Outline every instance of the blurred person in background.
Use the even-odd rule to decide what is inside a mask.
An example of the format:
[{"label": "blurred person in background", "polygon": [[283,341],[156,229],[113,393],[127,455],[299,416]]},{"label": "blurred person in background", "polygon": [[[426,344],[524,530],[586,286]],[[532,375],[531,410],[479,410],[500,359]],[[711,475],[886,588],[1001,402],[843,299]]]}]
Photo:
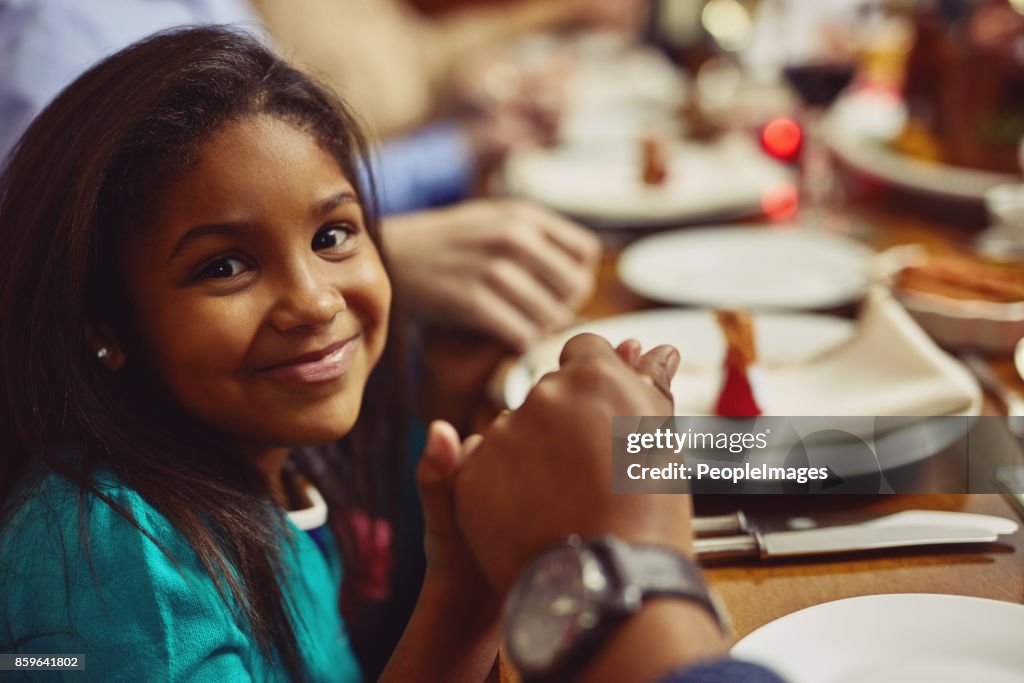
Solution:
[{"label": "blurred person in background", "polygon": [[416,135],[401,142],[410,171],[398,177],[384,173],[380,184],[384,209],[405,210],[422,208],[410,183],[422,183],[434,188],[433,194],[446,201],[470,195],[478,179],[487,176],[511,149],[554,143],[563,106],[570,61],[556,50],[521,54],[511,44],[525,36],[551,30],[577,28],[612,31],[625,35],[637,35],[644,24],[648,0],[534,0],[470,7],[427,18],[403,0],[305,0],[300,11],[288,0],[252,0],[254,6],[287,59],[323,77],[350,101],[379,139],[394,140],[416,130]]},{"label": "blurred person in background", "polygon": [[[396,264],[395,286],[410,313],[427,324],[471,330],[490,336],[505,346],[519,352],[541,335],[569,322],[592,293],[600,247],[596,238],[581,227],[546,210],[519,202],[492,200],[458,203],[470,190],[475,174],[470,148],[458,130],[444,127],[414,130],[404,136],[384,142],[376,148],[374,170],[384,214],[405,213],[384,220],[384,243]],[[81,4],[72,0],[0,0],[0,60],[6,67],[0,75],[0,159],[5,157],[33,118],[62,89],[96,61],[154,32],[186,24],[238,24],[263,37],[265,33],[245,0],[105,0]],[[354,56],[356,73],[369,60]],[[390,41],[379,46],[386,61]],[[344,93],[344,82],[332,84]],[[418,209],[448,206],[432,212]],[[382,81],[381,92],[392,86]]]},{"label": "blurred person in background", "polygon": [[[380,136],[387,137],[408,130],[459,104],[482,105],[481,98],[509,95],[507,81],[517,77],[501,70],[517,68],[515,64],[494,61],[511,41],[533,33],[568,28],[587,28],[636,35],[644,24],[648,0],[529,0],[468,6],[457,11],[426,17],[404,0],[306,0],[297,12],[295,4],[284,0],[252,0],[255,7],[287,57],[323,75],[342,90]],[[495,67],[490,71],[478,69],[479,64]]]}]

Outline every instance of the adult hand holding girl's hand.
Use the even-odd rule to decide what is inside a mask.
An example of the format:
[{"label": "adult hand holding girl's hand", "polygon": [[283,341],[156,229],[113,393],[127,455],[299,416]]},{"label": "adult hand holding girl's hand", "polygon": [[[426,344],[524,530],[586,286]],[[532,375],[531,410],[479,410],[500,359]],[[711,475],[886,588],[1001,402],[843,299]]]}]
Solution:
[{"label": "adult hand holding girl's hand", "polygon": [[600,337],[585,334],[572,338],[563,349],[560,370],[544,377],[519,409],[497,418],[455,479],[456,516],[460,528],[488,579],[503,595],[526,565],[546,550],[574,532],[585,538],[613,534],[629,541],[667,546],[688,553],[690,549],[690,498],[683,495],[613,495],[611,469],[611,419],[614,415],[672,415],[673,406],[668,386],[679,364],[678,351],[665,345],[642,354],[634,341],[614,349]]}]

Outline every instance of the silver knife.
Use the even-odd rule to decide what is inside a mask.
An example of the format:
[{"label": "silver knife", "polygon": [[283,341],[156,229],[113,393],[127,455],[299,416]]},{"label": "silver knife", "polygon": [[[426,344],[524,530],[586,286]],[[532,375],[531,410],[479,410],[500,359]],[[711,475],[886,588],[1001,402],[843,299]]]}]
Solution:
[{"label": "silver knife", "polygon": [[[1018,528],[1015,521],[999,516],[955,511],[933,510],[906,510],[857,523],[870,526],[905,524],[944,527],[965,527],[985,529],[1000,535],[1014,533]],[[762,520],[751,520],[742,510],[735,513],[711,516],[693,516],[692,529],[695,537],[726,536],[778,530],[801,530],[820,527],[816,521],[806,515],[781,519],[773,517],[768,520],[766,529]],[[1024,477],[1016,487],[1024,491]]]},{"label": "silver knife", "polygon": [[734,536],[707,538],[699,538],[694,541],[695,552],[700,560],[743,557],[776,558],[843,553],[881,549],[943,544],[988,543],[995,542],[1000,534],[991,529],[913,524],[874,524],[869,523],[794,531],[756,532]]}]

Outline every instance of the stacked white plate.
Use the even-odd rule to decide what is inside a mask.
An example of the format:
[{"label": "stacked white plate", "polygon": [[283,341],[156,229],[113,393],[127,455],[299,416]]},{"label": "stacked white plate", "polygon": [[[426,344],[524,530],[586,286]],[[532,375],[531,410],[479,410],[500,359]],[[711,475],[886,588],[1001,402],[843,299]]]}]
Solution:
[{"label": "stacked white plate", "polygon": [[734,645],[732,656],[760,663],[776,671],[789,683],[1018,683],[1024,679],[1024,650],[1021,646],[1024,632],[1024,605],[964,596],[923,594],[894,594],[857,597],[816,605],[793,613],[766,624]]},{"label": "stacked white plate", "polygon": [[792,175],[789,169],[767,157],[747,135],[734,135],[713,143],[678,142],[669,146],[668,179],[663,185],[652,186],[642,183],[642,163],[638,139],[625,138],[598,144],[571,144],[549,149],[522,151],[511,156],[505,167],[504,182],[508,193],[530,199],[597,226],[636,229],[675,223],[686,223],[761,213],[765,200],[792,191]]}]

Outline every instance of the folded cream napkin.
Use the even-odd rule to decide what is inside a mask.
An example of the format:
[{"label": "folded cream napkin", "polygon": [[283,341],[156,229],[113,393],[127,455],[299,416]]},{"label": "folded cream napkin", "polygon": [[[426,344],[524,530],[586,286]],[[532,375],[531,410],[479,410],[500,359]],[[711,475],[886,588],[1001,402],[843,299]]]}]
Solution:
[{"label": "folded cream napkin", "polygon": [[869,295],[862,312],[855,335],[846,343],[807,363],[788,367],[764,368],[764,381],[768,388],[771,412],[784,415],[823,414],[837,415],[930,416],[976,413],[981,405],[981,392],[977,383],[963,365],[938,347],[885,289],[876,288]]}]

